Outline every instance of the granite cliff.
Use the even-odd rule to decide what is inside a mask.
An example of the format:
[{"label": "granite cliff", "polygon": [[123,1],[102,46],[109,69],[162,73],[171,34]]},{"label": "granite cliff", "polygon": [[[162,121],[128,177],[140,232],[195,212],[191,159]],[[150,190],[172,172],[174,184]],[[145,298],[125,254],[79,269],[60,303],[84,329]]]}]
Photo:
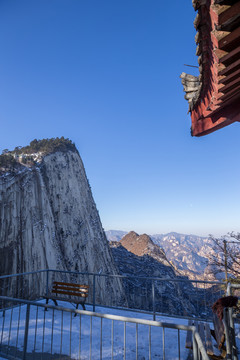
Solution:
[{"label": "granite cliff", "polygon": [[[33,154],[26,146],[26,154],[23,147],[20,151],[3,154],[11,159],[10,164],[4,160],[0,166],[0,248],[1,254],[0,271],[1,275],[26,272],[43,269],[56,269],[87,272],[98,272],[118,274],[99,216],[84,169],[83,163],[77,150],[73,144],[69,147],[56,147],[47,152],[39,150]],[[122,295],[122,289],[119,281],[115,280],[107,285],[116,298]],[[100,281],[105,282],[104,277]],[[41,293],[41,285],[38,292]]]}]

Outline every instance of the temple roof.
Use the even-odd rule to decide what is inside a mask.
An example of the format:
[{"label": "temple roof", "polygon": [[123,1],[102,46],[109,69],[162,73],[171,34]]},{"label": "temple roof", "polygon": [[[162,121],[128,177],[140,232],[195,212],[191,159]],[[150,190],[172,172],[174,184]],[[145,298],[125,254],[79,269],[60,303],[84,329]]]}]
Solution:
[{"label": "temple roof", "polygon": [[197,136],[205,135],[236,121],[240,121],[240,0],[192,0],[193,6],[197,13],[194,23],[197,32],[195,37],[195,41],[197,46],[196,53],[198,57],[199,71],[199,76],[195,76],[184,73],[180,76],[186,93],[185,97],[189,103],[189,110],[191,114],[192,124],[192,135]]}]

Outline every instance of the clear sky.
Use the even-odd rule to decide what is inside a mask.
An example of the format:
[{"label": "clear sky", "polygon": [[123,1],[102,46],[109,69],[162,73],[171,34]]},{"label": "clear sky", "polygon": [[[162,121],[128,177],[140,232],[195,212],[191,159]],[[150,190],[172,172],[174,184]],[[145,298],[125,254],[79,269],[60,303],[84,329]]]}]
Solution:
[{"label": "clear sky", "polygon": [[75,143],[81,155],[99,212],[105,230],[114,229],[153,234],[173,231],[190,234],[205,235],[212,234],[221,235],[233,230],[239,232],[240,180],[239,153],[240,124],[235,124],[202,138],[191,138],[190,133],[191,122],[179,75],[184,71],[197,75],[197,69],[189,68],[183,64],[197,65],[196,48],[194,40],[195,32],[193,22],[195,15],[190,0],[174,0],[170,1],[154,0],[0,0],[0,151],[26,145],[35,138],[68,137]]}]

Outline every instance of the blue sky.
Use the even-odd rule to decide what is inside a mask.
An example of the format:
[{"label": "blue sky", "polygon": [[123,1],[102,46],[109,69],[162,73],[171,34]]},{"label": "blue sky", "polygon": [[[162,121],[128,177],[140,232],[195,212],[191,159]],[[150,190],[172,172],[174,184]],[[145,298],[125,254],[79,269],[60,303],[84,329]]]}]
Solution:
[{"label": "blue sky", "polygon": [[0,151],[26,145],[35,138],[39,139],[64,136],[74,141],[82,157],[104,229],[134,230],[139,233],[166,233],[172,231],[202,235],[214,234],[218,236],[239,228],[240,181],[239,152],[240,124],[235,124],[202,138],[191,138],[190,133],[191,122],[179,75],[184,71],[197,75],[197,69],[187,68],[184,64],[197,65],[196,49],[194,41],[195,31],[193,24],[195,14],[190,1],[127,0],[0,0],[0,125]]}]

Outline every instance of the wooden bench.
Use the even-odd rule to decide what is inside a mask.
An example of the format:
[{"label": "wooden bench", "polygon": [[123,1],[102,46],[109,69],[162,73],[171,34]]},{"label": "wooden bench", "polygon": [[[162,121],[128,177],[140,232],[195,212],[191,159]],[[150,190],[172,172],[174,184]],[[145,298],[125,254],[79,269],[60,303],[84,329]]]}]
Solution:
[{"label": "wooden bench", "polygon": [[53,301],[57,307],[58,305],[57,301],[65,301],[76,304],[76,308],[77,310],[80,303],[84,311],[85,309],[85,302],[88,295],[89,285],[78,284],[54,281],[53,283],[52,290],[50,295],[43,296],[46,300],[46,304],[48,304],[49,299],[53,300]]},{"label": "wooden bench", "polygon": [[[200,336],[207,353],[210,357],[214,356],[213,347],[212,343],[211,332],[209,324],[205,322],[199,322],[195,320],[189,320],[188,322],[188,326],[195,326]],[[185,347],[189,349],[193,349],[193,340],[192,331],[188,331],[187,334]]]}]

